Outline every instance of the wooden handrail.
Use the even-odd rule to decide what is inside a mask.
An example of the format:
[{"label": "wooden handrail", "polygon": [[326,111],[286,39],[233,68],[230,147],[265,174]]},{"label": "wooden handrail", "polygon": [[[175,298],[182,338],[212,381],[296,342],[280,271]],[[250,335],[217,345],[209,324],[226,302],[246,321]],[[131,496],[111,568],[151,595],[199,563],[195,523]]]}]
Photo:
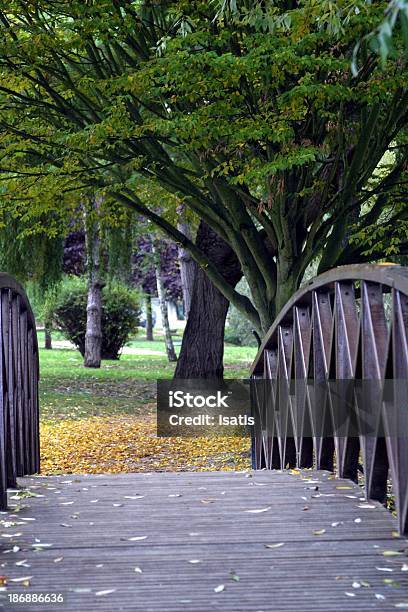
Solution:
[{"label": "wooden handrail", "polygon": [[24,289],[16,280],[4,273],[0,273],[0,507],[4,510],[7,506],[7,488],[16,486],[16,477],[37,473],[40,467],[39,450],[39,408],[38,395],[39,361],[37,335],[34,316]]},{"label": "wooden handrail", "polygon": [[[385,502],[391,479],[400,532],[408,534],[408,410],[404,405],[404,395],[408,388],[408,268],[392,265],[354,265],[340,267],[316,277],[298,291],[285,306],[266,335],[251,369],[253,411],[257,418],[252,450],[253,468],[312,467],[335,470],[337,475],[357,481],[361,464],[364,475],[366,498]],[[328,419],[334,424],[334,409],[330,394],[316,395],[316,384],[329,387],[329,381],[353,381],[371,389],[370,407],[375,418],[373,431],[344,429],[340,432],[333,426],[329,434],[321,429],[322,419]],[[282,383],[288,387],[287,413],[283,416],[279,399],[282,395]]]}]

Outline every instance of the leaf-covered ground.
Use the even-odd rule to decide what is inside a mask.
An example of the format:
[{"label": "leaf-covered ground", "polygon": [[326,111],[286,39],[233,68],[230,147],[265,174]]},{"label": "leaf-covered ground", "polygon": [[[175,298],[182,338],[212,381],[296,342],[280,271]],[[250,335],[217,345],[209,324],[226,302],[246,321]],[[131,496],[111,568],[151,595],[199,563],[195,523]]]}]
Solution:
[{"label": "leaf-covered ground", "polygon": [[[156,433],[155,399],[157,378],[168,378],[172,376],[174,365],[167,362],[163,342],[148,343],[139,339],[131,344],[135,354],[124,354],[119,361],[105,361],[100,370],[83,369],[81,356],[75,350],[55,348],[51,351],[40,350],[41,370],[40,396],[41,414],[41,468],[43,474],[147,471],[212,470],[244,469],[250,467],[249,450],[249,440],[236,437],[190,438],[157,438]],[[226,377],[246,377],[255,352],[254,348],[226,347]]]},{"label": "leaf-covered ground", "polygon": [[147,471],[188,470],[188,471],[241,469],[250,468],[248,439],[236,437],[190,438],[157,438],[156,433],[156,422],[154,417],[135,417],[119,416],[93,417],[82,419],[69,419],[58,422],[43,423],[41,427],[41,455],[42,474],[67,473],[132,472]]}]

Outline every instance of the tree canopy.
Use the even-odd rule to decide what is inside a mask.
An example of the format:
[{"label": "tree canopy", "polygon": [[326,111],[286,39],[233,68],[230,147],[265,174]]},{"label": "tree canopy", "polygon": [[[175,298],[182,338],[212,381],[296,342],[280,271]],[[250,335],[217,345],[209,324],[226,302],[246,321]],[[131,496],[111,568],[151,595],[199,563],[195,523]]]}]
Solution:
[{"label": "tree canopy", "polygon": [[[386,2],[312,0],[251,2],[246,0],[133,2],[128,0],[27,2],[14,0],[0,3],[0,173],[5,185],[1,200],[15,218],[69,209],[82,193],[97,191],[105,195],[108,216],[121,215],[118,203],[127,205],[154,223],[170,237],[186,247],[223,294],[248,317],[260,332],[267,330],[277,312],[299,284],[312,260],[320,258],[320,271],[339,264],[373,260],[407,251],[406,128],[408,116],[407,69],[401,30],[394,33],[394,46],[385,66],[367,38],[383,21]],[[251,299],[232,288],[197,245],[177,230],[175,210],[179,202],[214,229],[235,251],[251,292]],[[357,68],[353,73],[352,64],[356,41],[361,41]],[[391,239],[383,240],[387,228],[392,228]]]}]

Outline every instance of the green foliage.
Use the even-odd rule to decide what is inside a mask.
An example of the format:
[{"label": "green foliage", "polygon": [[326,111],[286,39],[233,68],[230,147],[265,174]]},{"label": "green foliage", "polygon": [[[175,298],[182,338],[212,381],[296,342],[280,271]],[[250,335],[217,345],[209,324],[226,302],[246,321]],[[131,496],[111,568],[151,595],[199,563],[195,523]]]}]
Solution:
[{"label": "green foliage", "polygon": [[51,219],[42,218],[43,230],[37,232],[32,230],[31,224],[33,220],[14,218],[3,211],[2,220],[0,218],[0,270],[9,273],[23,283],[30,281],[35,282],[39,293],[43,293],[48,287],[58,282],[61,276],[63,249],[63,238],[60,234],[50,231]]},{"label": "green foliage", "polygon": [[[137,330],[139,311],[138,294],[121,283],[116,282],[106,285],[103,289],[102,334],[102,359],[118,359],[121,350],[131,335],[135,334]],[[52,311],[54,323],[84,356],[85,348],[87,294],[85,279],[72,277],[64,279],[48,303],[49,315]]]},{"label": "green foliage", "polygon": [[[257,342],[253,332],[255,327],[242,314],[238,309],[231,305],[228,312],[227,325],[225,329],[224,340],[228,343],[237,346],[257,347]],[[240,282],[237,288],[243,295],[249,295],[250,293],[248,285],[244,279],[240,281]]]},{"label": "green foliage", "polygon": [[396,37],[395,30],[400,29],[400,34],[404,42],[406,55],[408,56],[408,0],[391,0],[388,5],[385,11],[384,18],[377,28],[364,37],[362,41],[357,43],[354,52],[352,67],[354,75],[358,73],[358,59],[361,48],[368,44],[371,49],[380,55],[382,65],[384,68],[388,58],[391,54],[395,54],[395,45],[394,40]]}]

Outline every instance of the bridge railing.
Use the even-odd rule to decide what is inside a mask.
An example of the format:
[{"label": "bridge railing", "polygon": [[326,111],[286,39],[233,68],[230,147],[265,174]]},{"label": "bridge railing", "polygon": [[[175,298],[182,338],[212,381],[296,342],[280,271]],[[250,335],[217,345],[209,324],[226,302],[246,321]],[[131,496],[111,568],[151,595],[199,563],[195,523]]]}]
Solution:
[{"label": "bridge railing", "polygon": [[7,508],[7,488],[16,486],[16,477],[39,472],[39,414],[38,391],[39,370],[38,349],[35,321],[28,299],[22,287],[12,278],[6,274],[0,273],[0,509]]},{"label": "bridge railing", "polygon": [[[252,408],[257,418],[252,450],[254,469],[282,469],[286,467],[311,467],[334,470],[337,476],[357,481],[363,476],[366,497],[384,502],[391,497],[394,501],[400,532],[408,533],[408,268],[391,265],[356,265],[340,267],[316,277],[294,295],[279,315],[264,339],[251,370],[253,383]],[[358,422],[363,409],[371,415],[371,430],[353,426],[346,404],[338,401],[342,391],[334,393],[329,384],[350,383],[368,386],[369,392],[362,396],[355,388],[351,391],[357,406],[355,415]],[[342,426],[337,428],[339,413]]]}]

